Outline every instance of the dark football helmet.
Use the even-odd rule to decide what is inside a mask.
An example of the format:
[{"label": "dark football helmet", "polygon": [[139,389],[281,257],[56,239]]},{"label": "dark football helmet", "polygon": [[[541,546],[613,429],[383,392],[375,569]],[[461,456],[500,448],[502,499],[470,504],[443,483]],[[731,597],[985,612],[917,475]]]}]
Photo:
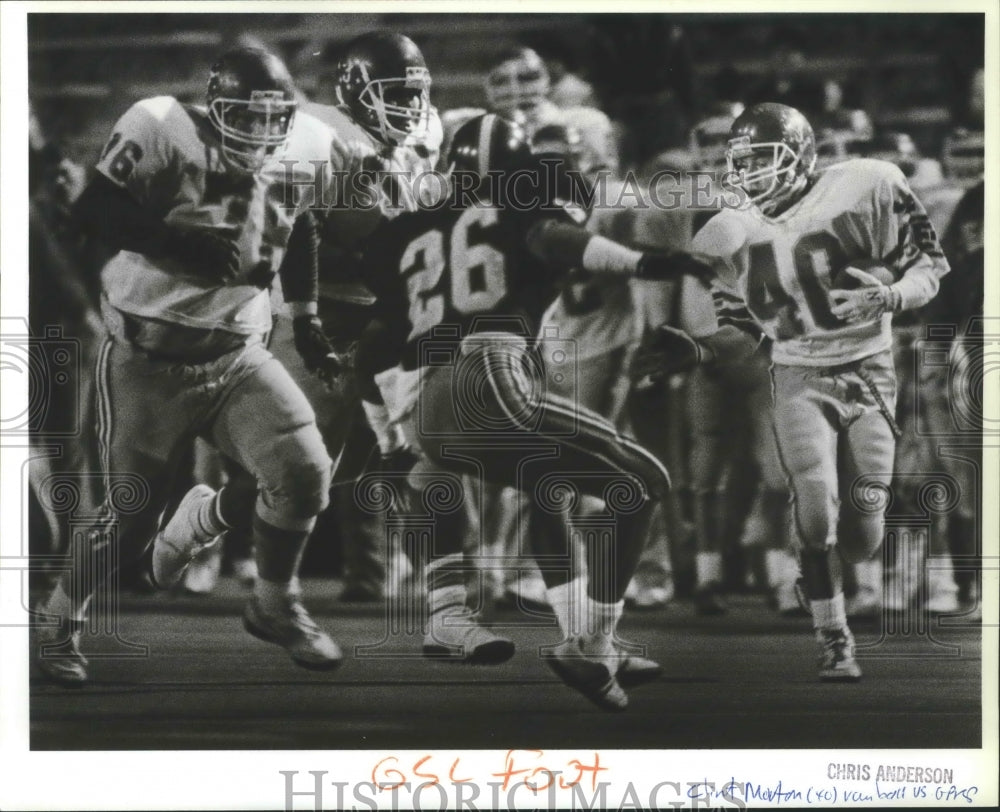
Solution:
[{"label": "dark football helmet", "polygon": [[511,171],[531,165],[532,152],[526,132],[517,124],[492,112],[474,117],[462,125],[455,133],[448,156],[448,163],[455,172],[472,172],[484,179],[489,172]]},{"label": "dark football helmet", "polygon": [[726,158],[729,172],[733,174],[735,184],[741,188],[751,202],[766,214],[788,205],[801,195],[814,171],[816,160],[816,141],[811,125],[799,111],[791,107],[775,103],[764,103],[750,107],[737,117],[732,126],[726,148]]},{"label": "dark football helmet", "polygon": [[347,108],[352,118],[385,145],[401,144],[410,137],[421,138],[427,130],[430,116],[430,92],[431,77],[419,47],[407,37],[394,33],[377,32],[359,36],[346,45],[337,63],[337,94],[339,103]]},{"label": "dark football helmet", "polygon": [[263,49],[247,47],[232,50],[220,58],[211,69],[206,98],[208,119],[220,138],[222,151],[227,160],[239,169],[255,172],[287,145],[297,105],[294,83],[286,67],[279,58]]},{"label": "dark football helmet", "polygon": [[[531,169],[537,165],[526,132],[517,124],[494,113],[487,113],[475,117],[466,122],[456,131],[447,158],[449,172],[458,188],[473,191],[481,199],[500,193],[505,189],[504,176],[521,169]],[[526,183],[536,182],[528,175]],[[471,181],[461,175],[474,176]]]}]

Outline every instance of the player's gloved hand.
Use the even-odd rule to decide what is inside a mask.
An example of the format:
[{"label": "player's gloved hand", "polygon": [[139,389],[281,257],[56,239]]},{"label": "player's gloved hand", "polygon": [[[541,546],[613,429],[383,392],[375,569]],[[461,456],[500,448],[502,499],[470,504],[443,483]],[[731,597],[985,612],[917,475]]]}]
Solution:
[{"label": "player's gloved hand", "polygon": [[832,303],[831,312],[835,316],[848,324],[862,323],[876,319],[885,313],[899,312],[901,305],[901,296],[898,291],[887,285],[871,274],[859,268],[847,267],[845,273],[859,281],[861,286],[853,289],[840,288],[831,290],[829,295]]},{"label": "player's gloved hand", "polygon": [[172,226],[169,230],[164,243],[166,253],[183,265],[186,270],[200,278],[224,285],[236,278],[240,272],[240,250],[236,243],[234,230],[224,229]]},{"label": "player's gloved hand", "polygon": [[414,511],[414,500],[419,497],[406,483],[407,476],[416,464],[420,458],[408,445],[402,444],[387,452],[379,452],[379,456],[375,464],[375,478],[384,477],[386,484],[391,483],[391,491],[393,495],[393,511],[399,513],[409,513]]},{"label": "player's gloved hand", "polygon": [[650,340],[638,350],[633,360],[630,371],[633,380],[639,380],[648,377],[654,382],[675,374],[688,371],[709,359],[710,353],[696,340],[682,330],[664,324],[657,329]]},{"label": "player's gloved hand", "polygon": [[277,274],[272,268],[272,263],[268,260],[261,260],[250,272],[246,278],[246,282],[257,287],[262,290],[270,290],[273,281]]},{"label": "player's gloved hand", "polygon": [[636,272],[636,278],[660,281],[678,278],[686,274],[692,275],[707,282],[714,276],[711,266],[702,255],[681,251],[669,253],[648,252],[643,254],[639,261]]},{"label": "player's gloved hand", "polygon": [[293,320],[294,344],[308,370],[315,373],[329,386],[337,376],[343,373],[345,366],[342,358],[334,349],[324,332],[321,320],[315,315],[300,315]]}]

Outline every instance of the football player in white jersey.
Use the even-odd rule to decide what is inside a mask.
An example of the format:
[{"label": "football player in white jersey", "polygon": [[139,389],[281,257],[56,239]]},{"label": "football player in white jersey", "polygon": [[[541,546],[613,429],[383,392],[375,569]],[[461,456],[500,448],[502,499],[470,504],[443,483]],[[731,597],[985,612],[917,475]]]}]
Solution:
[{"label": "football player in white jersey", "polygon": [[[694,250],[714,258],[720,323],[740,321],[754,325],[770,342],[777,442],[794,498],[793,512],[803,580],[820,649],[819,676],[823,681],[856,681],[861,675],[845,613],[840,556],[850,562],[869,560],[880,551],[897,428],[894,417],[896,384],[892,355],[892,314],[926,305],[949,268],[930,221],[899,168],[885,161],[854,159],[815,173],[815,139],[808,121],[794,108],[769,102],[749,108],[735,120],[726,150],[729,166],[750,205],[722,210],[696,235]],[[703,350],[669,329],[666,334],[679,342],[665,351],[676,359],[685,345],[694,360]]]},{"label": "football player in white jersey", "polygon": [[551,82],[544,60],[532,49],[517,44],[500,52],[485,78],[484,89],[487,110],[469,107],[446,111],[442,117],[444,136],[442,154],[447,154],[453,135],[463,123],[485,112],[495,112],[521,125],[532,139],[541,128],[554,125],[565,127],[579,137],[577,162],[582,173],[593,176],[603,170],[616,171],[618,164],[617,148],[612,124],[606,114],[596,108],[587,106],[559,107],[549,97]]},{"label": "football player in white jersey", "polygon": [[93,590],[112,568],[139,558],[152,544],[152,573],[161,587],[174,583],[194,556],[232,525],[247,507],[243,498],[201,485],[190,490],[159,535],[157,527],[179,459],[196,436],[202,436],[254,475],[259,487],[253,518],[253,538],[259,574],[244,615],[244,625],[253,635],[286,648],[297,665],[330,670],[342,660],[338,645],[315,624],[301,603],[297,575],[301,554],[316,517],[326,505],[332,467],[310,404],[284,367],[264,347],[272,322],[269,288],[279,270],[294,321],[295,343],[309,369],[329,375],[336,367],[316,312],[316,226],[308,208],[318,204],[313,193],[329,182],[329,135],[323,124],[298,112],[293,81],[281,61],[263,49],[241,48],[226,53],[211,69],[205,107],[183,105],[170,96],[136,102],[118,121],[77,208],[83,226],[119,250],[102,270],[102,311],[109,335],[99,354],[96,371],[95,471],[104,476],[103,504],[90,506],[96,519],[89,533],[73,541],[73,564],[39,608],[57,623],[37,629],[34,655],[45,676],[71,687],[87,681],[86,662],[78,647]]}]

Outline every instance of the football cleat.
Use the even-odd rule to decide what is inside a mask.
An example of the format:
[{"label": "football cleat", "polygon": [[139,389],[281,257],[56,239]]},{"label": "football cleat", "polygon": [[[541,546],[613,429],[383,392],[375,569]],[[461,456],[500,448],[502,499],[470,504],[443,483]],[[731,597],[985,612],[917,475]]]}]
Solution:
[{"label": "football cleat", "polygon": [[636,655],[627,654],[619,649],[623,658],[619,664],[616,676],[618,683],[624,688],[633,688],[655,680],[662,675],[663,669],[660,664],[650,659]]},{"label": "football cleat", "polygon": [[838,629],[821,629],[816,631],[816,637],[820,646],[819,667],[819,680],[824,681],[857,681],[863,676],[855,658],[855,644],[852,632],[846,627]]},{"label": "football cleat", "polygon": [[[31,655],[42,674],[51,681],[66,687],[82,687],[89,677],[86,670],[87,660],[80,651],[79,644],[84,622],[62,619],[56,626],[33,625],[31,629]],[[39,606],[37,613],[45,616],[46,611]]]},{"label": "football cleat", "polygon": [[194,486],[183,498],[174,514],[163,529],[155,536],[152,553],[152,574],[154,581],[160,589],[169,589],[177,583],[194,560],[206,549],[219,542],[221,536],[207,537],[198,520],[198,514],[205,501],[213,499],[216,492],[207,485],[200,484]]},{"label": "football cleat", "polygon": [[222,555],[220,544],[211,544],[202,548],[184,574],[183,583],[184,591],[193,594],[209,594],[217,585],[220,572]]},{"label": "football cleat", "polygon": [[465,606],[460,609],[432,614],[428,631],[425,636],[422,651],[424,657],[476,665],[493,665],[505,662],[513,656],[515,649],[514,643],[510,640],[496,635],[479,623],[476,615]]},{"label": "football cleat", "polygon": [[564,683],[582,694],[601,709],[614,712],[624,711],[628,704],[628,697],[621,685],[602,660],[587,655],[583,652],[579,638],[573,638],[564,641],[549,651],[543,652],[542,657],[546,664]]},{"label": "football cleat", "polygon": [[[663,575],[659,574],[641,577],[637,574],[630,582],[624,596],[626,608],[640,610],[652,610],[661,608],[667,605],[674,597],[674,585],[670,573]],[[650,583],[655,579],[659,583]]]},{"label": "football cleat", "polygon": [[320,629],[304,607],[298,595],[290,594],[277,612],[265,610],[256,596],[251,596],[244,613],[244,626],[249,633],[261,640],[285,647],[293,661],[302,667],[313,670],[331,670],[339,666],[343,658],[342,652],[336,642]]}]

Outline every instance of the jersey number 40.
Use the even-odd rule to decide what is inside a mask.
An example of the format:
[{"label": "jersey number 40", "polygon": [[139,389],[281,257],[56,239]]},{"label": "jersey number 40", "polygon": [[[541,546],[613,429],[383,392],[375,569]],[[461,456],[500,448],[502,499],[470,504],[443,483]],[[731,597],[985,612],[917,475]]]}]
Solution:
[{"label": "jersey number 40", "polygon": [[[747,286],[747,305],[752,314],[762,322],[778,321],[782,338],[791,338],[803,332],[799,318],[800,304],[804,304],[817,328],[831,330],[843,325],[832,313],[829,296],[831,274],[847,262],[846,252],[837,237],[826,231],[807,232],[795,242],[790,253],[784,252],[779,256],[772,242],[758,243],[750,246]],[[801,293],[797,295],[788,292],[780,281],[789,261]]]}]

